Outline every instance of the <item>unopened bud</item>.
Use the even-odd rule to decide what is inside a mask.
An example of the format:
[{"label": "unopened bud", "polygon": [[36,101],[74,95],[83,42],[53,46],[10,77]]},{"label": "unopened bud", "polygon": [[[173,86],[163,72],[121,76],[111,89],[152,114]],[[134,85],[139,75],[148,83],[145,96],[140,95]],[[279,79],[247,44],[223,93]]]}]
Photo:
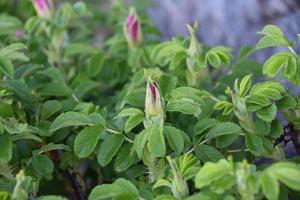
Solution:
[{"label": "unopened bud", "polygon": [[34,6],[37,13],[40,17],[49,18],[51,16],[53,8],[53,5],[51,0],[33,0]]},{"label": "unopened bud", "polygon": [[162,109],[161,108],[161,98],[158,89],[157,84],[154,82],[152,82],[148,81],[147,84],[146,95],[146,99],[145,104],[146,114],[149,116],[155,116],[159,115]]},{"label": "unopened bud", "polygon": [[198,25],[196,21],[193,27],[192,27],[189,25],[187,25],[190,35],[190,43],[189,47],[187,51],[188,54],[187,59],[187,65],[191,71],[192,70],[193,70],[195,65],[197,64],[197,57],[200,55],[201,51],[201,46],[197,38],[196,34],[198,27]]},{"label": "unopened bud", "polygon": [[132,48],[133,48],[141,45],[142,41],[142,36],[140,20],[134,9],[132,8],[130,11],[130,12],[125,23],[124,24],[124,34],[128,43],[131,49]]}]

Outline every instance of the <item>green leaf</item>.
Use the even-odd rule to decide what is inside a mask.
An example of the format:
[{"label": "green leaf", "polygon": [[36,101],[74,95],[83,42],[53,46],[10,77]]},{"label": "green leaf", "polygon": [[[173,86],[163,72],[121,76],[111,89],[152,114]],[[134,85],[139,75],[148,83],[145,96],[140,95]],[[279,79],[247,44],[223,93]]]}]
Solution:
[{"label": "green leaf", "polygon": [[229,115],[233,110],[235,106],[231,103],[227,101],[219,101],[214,105],[213,109],[216,110],[220,110],[224,109],[223,113],[221,114],[225,115]]},{"label": "green leaf", "polygon": [[3,200],[13,200],[9,192],[4,191],[0,191],[0,199]]},{"label": "green leaf", "polygon": [[121,188],[117,185],[111,184],[103,184],[95,187],[90,194],[88,199],[91,200],[100,200],[105,199],[112,198],[117,196],[123,192]]},{"label": "green leaf", "polygon": [[[214,191],[216,193],[220,194],[224,193],[229,190],[233,187],[234,187],[237,181],[235,176],[223,176],[222,178],[215,182],[210,186],[210,191]],[[234,198],[228,198],[224,197],[224,200],[228,199],[229,200],[234,200]]]},{"label": "green leaf", "polygon": [[115,118],[114,116],[114,119],[118,118],[131,116],[143,114],[144,113],[140,110],[136,108],[125,108],[127,109],[123,109]]},{"label": "green leaf", "polygon": [[274,120],[273,122],[272,120],[271,127],[271,128],[269,136],[270,137],[274,139],[276,139],[280,137],[280,134],[281,136],[284,132],[282,124],[280,123],[276,120]]},{"label": "green leaf", "polygon": [[263,92],[262,94],[266,96],[267,98],[277,100],[281,98],[282,98],[282,93],[281,95],[280,91],[276,90],[277,89],[266,88]]},{"label": "green leaf", "polygon": [[153,126],[150,133],[147,146],[148,146],[150,152],[156,157],[162,157],[165,155],[166,151],[166,147],[163,135],[163,131],[161,127],[159,126]]},{"label": "green leaf", "polygon": [[220,199],[225,200],[234,200],[234,197],[233,199],[227,198],[226,199],[227,195],[221,196],[220,194],[216,194],[216,193],[210,190],[206,190],[208,191],[202,191],[194,194],[185,199],[186,200],[222,200]]},{"label": "green leaf", "polygon": [[256,49],[260,49],[268,47],[281,46],[292,46],[292,45],[287,39],[282,36],[266,36],[262,37],[259,41],[256,46]]},{"label": "green leaf", "polygon": [[125,139],[125,138],[123,135],[119,134],[115,134],[111,135],[108,135],[105,139],[100,145],[99,150],[97,156],[98,163],[102,166],[107,166],[105,165],[109,164],[113,157],[114,157],[121,146]]},{"label": "green leaf", "polygon": [[220,67],[222,63],[221,64],[221,59],[219,57],[216,52],[210,51],[212,52],[208,52],[206,55],[207,62],[213,66],[213,67],[218,68]]},{"label": "green leaf", "polygon": [[13,52],[6,56],[4,57],[7,59],[11,61],[11,62],[14,61],[28,62],[29,60],[29,58],[25,56],[25,54],[21,52],[15,51],[17,52]]},{"label": "green leaf", "polygon": [[97,76],[102,72],[104,60],[105,60],[105,54],[101,51],[99,51],[99,52],[92,56],[92,57],[89,63],[88,68],[89,75],[92,77],[96,77]]},{"label": "green leaf", "polygon": [[118,178],[113,184],[103,184],[95,187],[90,194],[88,199],[91,200],[113,199],[125,199],[132,200],[137,199],[138,195],[138,191],[136,187],[129,181],[122,178]]},{"label": "green leaf", "polygon": [[125,131],[126,133],[130,132],[130,131],[144,120],[144,113],[140,110],[136,108],[126,108],[128,109],[123,109],[115,118],[115,119],[118,118],[125,117],[129,116],[125,124]]},{"label": "green leaf", "polygon": [[175,69],[179,66],[180,66],[180,65],[184,59],[185,57],[186,59],[187,53],[182,51],[183,52],[179,52],[175,54],[174,54],[172,58],[169,66],[170,68],[170,70],[174,70]]},{"label": "green leaf", "polygon": [[0,16],[0,35],[11,35],[15,34],[15,31],[20,28],[22,27],[22,23],[18,18],[14,16],[10,16],[3,13]]},{"label": "green leaf", "polygon": [[167,187],[172,188],[172,186],[171,182],[167,181],[169,180],[164,179],[160,179],[153,185],[153,189],[161,187]]},{"label": "green leaf", "polygon": [[251,83],[252,85],[251,79],[252,75],[248,75],[246,76],[241,80],[239,88],[239,96],[241,96],[241,97],[245,96],[250,89],[251,87]]},{"label": "green leaf", "polygon": [[[177,63],[178,62],[181,61],[177,59],[178,57],[176,56],[180,55],[179,58],[183,58],[183,56],[181,56],[186,54],[186,49],[180,44],[174,41],[170,41],[172,42],[165,42],[158,45],[154,48],[153,49],[150,56],[151,60],[156,64],[162,65],[163,66],[175,59]],[[173,62],[173,68],[174,66],[175,62],[174,64]]]},{"label": "green leaf", "polygon": [[41,25],[41,21],[39,17],[37,16],[33,16],[31,17],[26,21],[25,25],[25,29],[28,33],[32,33],[36,31],[37,31],[38,27]]},{"label": "green leaf", "polygon": [[263,143],[262,138],[256,135],[252,134],[246,134],[245,137],[246,146],[252,153],[256,155],[260,155],[262,154],[264,149],[263,147]]},{"label": "green leaf", "polygon": [[222,65],[228,65],[232,59],[233,57],[231,54],[231,49],[223,46],[218,46],[211,49],[206,53],[205,58],[206,63],[208,63],[213,66],[213,67],[218,68]]},{"label": "green leaf", "polygon": [[28,48],[23,44],[21,43],[14,43],[4,48],[0,49],[0,57],[4,57],[10,59],[8,60],[13,60],[13,56],[10,55],[14,55],[15,52]]},{"label": "green leaf", "polygon": [[287,96],[283,98],[276,102],[276,103],[278,110],[287,109],[292,109],[296,107],[297,105],[296,99],[292,96]]},{"label": "green leaf", "polygon": [[62,105],[59,101],[55,100],[50,100],[48,101],[47,101],[43,104],[41,112],[41,119],[43,120],[47,119],[62,109]]},{"label": "green leaf", "polygon": [[197,145],[197,147],[195,149],[195,155],[204,162],[210,161],[212,162],[216,162],[221,159],[224,158],[223,156],[218,150],[211,146],[202,144],[201,145]]},{"label": "green leaf", "polygon": [[261,30],[263,31],[256,32],[259,34],[273,36],[271,35],[276,36],[283,36],[283,34],[279,27],[276,27],[278,26],[267,24],[269,25],[263,26],[265,27]]},{"label": "green leaf", "polygon": [[135,162],[136,158],[136,153],[133,147],[133,144],[129,143],[125,144],[120,148],[120,149],[116,157],[116,158],[115,162],[114,167],[117,172],[122,172],[126,170]]},{"label": "green leaf", "polygon": [[278,199],[279,191],[279,185],[275,175],[272,174],[267,171],[269,170],[266,170],[260,175],[259,182],[262,188],[264,194],[269,200],[273,200]]},{"label": "green leaf", "polygon": [[90,122],[90,123],[95,124],[100,124],[104,126],[105,124],[105,120],[103,116],[101,114],[94,112],[87,116]]},{"label": "green leaf", "polygon": [[260,82],[255,84],[251,89],[249,94],[250,96],[255,95],[255,96],[260,95],[264,96],[270,99],[277,100],[278,100],[286,93],[285,89],[281,83],[273,81],[267,81],[265,82]]},{"label": "green leaf", "polygon": [[180,153],[183,150],[184,146],[184,142],[183,138],[181,134],[182,130],[181,132],[180,130],[170,126],[164,126],[163,130],[166,137],[170,146],[176,153]]},{"label": "green leaf", "polygon": [[40,74],[51,79],[53,81],[59,83],[64,84],[65,82],[64,78],[59,69],[53,67],[49,67],[42,71],[39,71],[38,74]]},{"label": "green leaf", "polygon": [[200,115],[202,110],[201,109],[200,105],[196,103],[189,99],[183,99],[179,100],[170,100],[166,106],[166,110],[170,112],[180,112],[184,114],[188,114],[193,115],[197,117]]},{"label": "green leaf", "polygon": [[14,134],[21,134],[25,132],[26,131],[27,131],[28,126],[27,122],[26,124],[16,123],[12,123],[14,124],[8,124],[5,126],[5,130],[9,133],[13,135]]},{"label": "green leaf", "polygon": [[94,126],[89,126],[84,129],[76,136],[74,144],[74,150],[76,155],[80,158],[84,158],[88,156],[92,153],[95,148],[100,137],[104,130],[104,127],[101,125],[92,125]]},{"label": "green leaf", "polygon": [[169,94],[175,89],[177,82],[178,81],[176,76],[169,75],[167,74],[163,74],[159,80],[159,84],[161,93],[163,97],[167,97],[165,96]]},{"label": "green leaf", "polygon": [[270,105],[271,103],[271,102],[266,96],[262,95],[254,94],[247,98],[246,103],[247,101],[247,110],[251,112],[257,111],[258,110],[262,108]]},{"label": "green leaf", "polygon": [[284,77],[288,78],[289,80],[294,78],[296,71],[297,67],[296,65],[296,61],[297,57],[291,52],[287,51],[283,51],[285,52],[280,52],[271,56],[264,64],[263,69],[263,73],[269,77],[273,78],[274,77],[278,74],[283,67],[285,68],[284,73]]},{"label": "green leaf", "polygon": [[39,92],[41,96],[49,96],[64,97],[68,97],[72,94],[72,90],[66,85],[59,82],[53,82],[43,85],[39,90]]},{"label": "green leaf", "polygon": [[132,199],[136,199],[138,197],[138,193],[139,194],[137,189],[134,184],[127,180],[122,178],[120,178],[116,180],[113,184],[119,186],[121,189],[122,187],[123,193],[128,193],[131,198]]},{"label": "green leaf", "polygon": [[145,102],[144,103],[145,99],[145,89],[143,88],[139,88],[141,89],[135,89],[131,91],[127,94],[125,98],[125,102],[131,105],[138,107],[143,107]]},{"label": "green leaf", "polygon": [[230,145],[235,142],[239,135],[239,133],[235,133],[227,135],[223,135],[221,136],[216,138],[216,147],[219,148],[224,148]]},{"label": "green leaf", "polygon": [[5,134],[0,134],[0,144],[1,148],[0,155],[0,161],[6,163],[10,161],[12,157],[12,141],[10,135],[7,133],[3,133]]},{"label": "green leaf", "polygon": [[143,122],[144,118],[144,114],[139,114],[137,115],[136,115],[129,117],[125,124],[125,133],[129,133],[132,129],[142,122]]},{"label": "green leaf", "polygon": [[203,102],[203,98],[206,97],[207,93],[208,92],[203,91],[190,87],[179,87],[172,91],[171,95],[171,99],[177,100],[184,99],[188,99],[194,101],[192,102],[201,103]]},{"label": "green leaf", "polygon": [[176,198],[171,195],[165,194],[163,194],[158,196],[153,200],[176,200]]},{"label": "green leaf", "polygon": [[258,117],[262,120],[266,122],[270,122],[275,119],[277,111],[277,108],[275,104],[274,103],[272,104],[271,105],[259,110],[256,112],[257,116]]},{"label": "green leaf", "polygon": [[47,195],[45,196],[41,196],[36,199],[38,200],[68,200],[66,198],[58,196],[51,195]]},{"label": "green leaf", "polygon": [[285,162],[281,162],[274,164],[266,170],[269,170],[269,174],[270,173],[277,177],[278,180],[290,188],[297,191],[300,191],[300,169],[299,165],[293,163]]},{"label": "green leaf", "polygon": [[256,46],[257,49],[274,46],[291,46],[291,44],[284,36],[282,32],[277,26],[273,25],[266,25],[263,29],[262,31],[258,32],[258,34],[266,35],[260,39]]},{"label": "green leaf", "polygon": [[183,178],[187,180],[194,177],[199,169],[200,163],[199,159],[194,155],[191,153],[186,153],[179,157],[176,161],[179,172],[182,174]]},{"label": "green leaf", "polygon": [[54,169],[54,165],[52,161],[51,160],[48,156],[41,154],[37,154],[33,156],[31,161],[29,165],[33,171],[32,173],[33,173],[32,175],[36,177],[43,177],[47,178],[47,177],[51,176],[52,173]]},{"label": "green leaf", "polygon": [[64,144],[59,144],[49,143],[47,144],[38,150],[36,150],[36,153],[39,154],[44,153],[55,150],[60,150],[71,151],[70,147]]},{"label": "green leaf", "polygon": [[218,124],[214,127],[215,128],[210,129],[206,136],[207,139],[210,140],[217,137],[225,135],[235,134],[237,133],[241,133],[241,127],[236,124],[232,122],[223,122]]},{"label": "green leaf", "polygon": [[50,132],[54,132],[60,129],[71,126],[76,126],[89,125],[93,125],[93,123],[89,117],[85,115],[81,114],[77,112],[69,111],[70,112],[63,113],[58,116],[53,122],[50,128]]},{"label": "green leaf", "polygon": [[6,118],[13,117],[14,113],[13,114],[13,109],[12,105],[8,104],[9,103],[0,102],[0,115],[1,117]]},{"label": "green leaf", "polygon": [[29,104],[33,104],[36,103],[37,99],[32,93],[28,86],[23,82],[20,80],[7,80],[6,79],[5,84],[9,90],[11,90],[14,94],[20,101],[23,105]]},{"label": "green leaf", "polygon": [[147,142],[151,132],[151,128],[147,128],[142,131],[135,137],[134,144],[135,149],[139,158],[141,158],[143,153],[143,150]]},{"label": "green leaf", "polygon": [[270,131],[271,125],[271,124],[264,121],[258,118],[255,121],[255,133],[259,135],[268,135]]},{"label": "green leaf", "polygon": [[6,59],[7,58],[0,57],[0,70],[3,74],[12,79],[13,79],[14,73],[14,68],[10,60]]},{"label": "green leaf", "polygon": [[230,164],[225,159],[221,159],[223,160],[220,160],[216,163],[206,162],[204,165],[197,174],[195,178],[195,187],[198,189],[200,189],[211,184],[212,182],[216,181],[221,178],[227,174],[229,174],[231,171],[232,170]]},{"label": "green leaf", "polygon": [[194,135],[196,135],[196,136],[201,134],[202,135],[205,130],[206,132],[206,130],[211,128],[217,125],[219,122],[218,120],[210,118],[204,118],[200,120],[196,123],[196,124],[194,128]]},{"label": "green leaf", "polygon": [[91,54],[95,52],[95,49],[89,45],[84,43],[71,43],[73,44],[69,44],[65,49],[65,56],[67,57],[77,55],[79,55],[77,54],[82,55]]}]

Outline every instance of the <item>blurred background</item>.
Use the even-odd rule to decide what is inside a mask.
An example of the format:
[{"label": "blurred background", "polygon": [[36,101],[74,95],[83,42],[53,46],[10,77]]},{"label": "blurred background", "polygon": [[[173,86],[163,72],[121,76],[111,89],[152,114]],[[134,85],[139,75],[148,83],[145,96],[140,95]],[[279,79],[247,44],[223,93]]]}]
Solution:
[{"label": "blurred background", "polygon": [[[139,14],[148,16],[157,26],[161,33],[161,39],[167,40],[178,34],[183,35],[188,35],[186,24],[192,24],[197,19],[199,26],[198,39],[209,46],[220,45],[228,46],[234,49],[238,49],[243,45],[247,45],[254,46],[258,39],[257,31],[261,30],[264,25],[269,24],[274,24],[280,27],[291,40],[297,41],[296,34],[300,32],[300,0],[82,0],[87,4],[89,8],[95,11],[100,17],[105,18],[109,17],[114,14],[111,8],[118,4],[125,4],[137,7]],[[0,0],[0,14],[9,11],[12,13],[17,13],[21,18],[25,18],[31,14],[35,14],[31,4],[31,0]],[[57,4],[64,2],[70,2],[74,3],[79,0],[52,0]],[[98,29],[98,35],[101,31],[105,33],[105,29]],[[295,50],[300,51],[299,47]]]},{"label": "blurred background", "polygon": [[279,26],[284,32],[288,38],[296,40],[296,34],[300,32],[300,0],[152,0],[152,4],[148,10],[148,14],[152,20],[156,23],[162,34],[162,39],[169,39],[173,36],[179,34],[187,35],[187,30],[185,24],[192,24],[196,19],[199,23],[199,29],[198,36],[200,40],[209,45],[224,45],[239,49],[243,45],[247,45],[254,46],[258,39],[257,31],[262,29],[265,24],[274,24]]}]

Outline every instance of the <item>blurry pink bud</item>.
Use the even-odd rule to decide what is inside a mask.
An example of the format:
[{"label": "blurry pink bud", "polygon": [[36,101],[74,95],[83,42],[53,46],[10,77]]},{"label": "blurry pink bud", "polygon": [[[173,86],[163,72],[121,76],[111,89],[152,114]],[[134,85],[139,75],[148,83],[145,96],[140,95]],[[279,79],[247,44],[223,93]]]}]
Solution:
[{"label": "blurry pink bud", "polygon": [[148,80],[146,92],[146,97],[145,106],[146,114],[149,116],[157,116],[161,111],[161,99],[157,86],[157,84],[153,82],[149,82]]},{"label": "blurry pink bud", "polygon": [[131,8],[130,12],[124,25],[124,34],[129,45],[131,49],[137,46],[140,46],[142,42],[142,34],[141,29],[140,20],[138,16],[133,8]]},{"label": "blurry pink bud", "polygon": [[53,7],[52,2],[52,0],[33,0],[34,6],[37,13],[40,17],[42,17],[49,18],[51,15]]},{"label": "blurry pink bud", "polygon": [[18,38],[23,38],[25,34],[23,30],[17,30],[16,33],[15,33]]}]

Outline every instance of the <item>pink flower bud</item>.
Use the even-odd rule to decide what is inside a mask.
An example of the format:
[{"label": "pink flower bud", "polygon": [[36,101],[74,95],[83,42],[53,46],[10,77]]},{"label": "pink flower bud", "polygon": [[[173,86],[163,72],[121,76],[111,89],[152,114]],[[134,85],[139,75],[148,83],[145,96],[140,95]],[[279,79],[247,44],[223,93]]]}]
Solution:
[{"label": "pink flower bud", "polygon": [[161,98],[158,89],[157,84],[153,82],[149,82],[148,80],[146,92],[146,97],[145,106],[146,114],[149,116],[157,116],[161,111]]},{"label": "pink flower bud", "polygon": [[34,6],[37,13],[40,17],[42,17],[49,18],[51,15],[53,7],[52,2],[52,0],[33,0]]},{"label": "pink flower bud", "polygon": [[142,41],[142,36],[141,29],[140,20],[134,9],[131,9],[126,21],[124,25],[124,34],[128,43],[131,49],[137,46],[140,46]]},{"label": "pink flower bud", "polygon": [[25,34],[23,30],[17,30],[15,34],[16,34],[16,37],[20,38],[20,39],[24,37]]}]

